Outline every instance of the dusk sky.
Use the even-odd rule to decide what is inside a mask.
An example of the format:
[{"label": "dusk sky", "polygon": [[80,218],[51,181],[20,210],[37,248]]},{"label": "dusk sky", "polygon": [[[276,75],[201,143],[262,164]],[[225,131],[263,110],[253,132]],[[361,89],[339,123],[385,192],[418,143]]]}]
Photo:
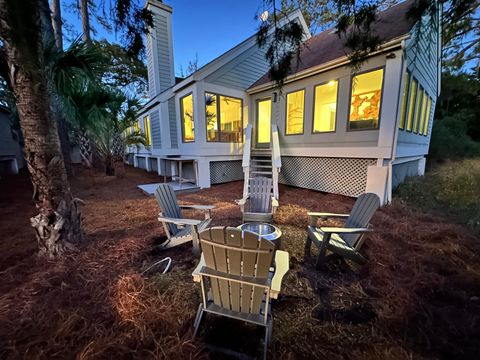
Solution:
[{"label": "dusk sky", "polygon": [[[193,59],[197,52],[200,66],[207,63],[255,33],[258,23],[253,19],[262,4],[262,0],[200,0],[165,0],[164,2],[173,7],[173,37],[175,72],[179,73],[180,65],[186,70],[189,60]],[[67,23],[73,25],[74,35],[79,36],[81,29],[81,24],[78,11],[65,7],[62,14]],[[115,42],[115,34],[109,34],[92,18],[92,26],[98,31],[95,39],[106,38]],[[70,4],[71,0],[61,2]]]}]

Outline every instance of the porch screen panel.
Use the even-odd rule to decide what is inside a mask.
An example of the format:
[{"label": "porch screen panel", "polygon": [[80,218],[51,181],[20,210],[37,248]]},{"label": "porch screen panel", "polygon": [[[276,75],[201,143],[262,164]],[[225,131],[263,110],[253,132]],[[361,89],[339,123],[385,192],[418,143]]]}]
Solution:
[{"label": "porch screen panel", "polygon": [[413,119],[415,107],[415,102],[417,93],[417,89],[418,83],[416,79],[412,79],[410,90],[409,99],[407,118],[407,131],[412,131]]},{"label": "porch screen panel", "polygon": [[303,90],[298,91],[287,94],[286,122],[286,134],[289,135],[299,134],[303,134],[304,118],[304,105],[305,91]]},{"label": "porch screen panel", "polygon": [[194,126],[194,122],[193,99],[193,94],[189,94],[180,99],[181,114],[182,128],[182,138],[183,142],[195,142]]},{"label": "porch screen panel", "polygon": [[335,131],[336,127],[337,101],[338,85],[338,81],[331,81],[326,84],[315,86],[314,105],[313,133],[327,132],[331,132]]},{"label": "porch screen panel", "polygon": [[350,130],[369,129],[377,129],[379,125],[380,113],[380,107],[382,94],[383,78],[383,69],[376,70],[354,76],[352,81],[350,113],[348,125]]}]

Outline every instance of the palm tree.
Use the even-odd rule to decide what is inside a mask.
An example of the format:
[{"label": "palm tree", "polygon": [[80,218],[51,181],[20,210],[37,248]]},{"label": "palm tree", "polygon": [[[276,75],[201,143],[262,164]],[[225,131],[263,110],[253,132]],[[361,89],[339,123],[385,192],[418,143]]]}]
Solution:
[{"label": "palm tree", "polygon": [[28,0],[18,1],[0,0],[0,38],[4,45],[9,70],[9,81],[16,99],[16,103],[25,144],[24,152],[34,188],[34,198],[39,214],[31,219],[31,223],[35,230],[41,254],[51,258],[61,255],[64,251],[82,238],[81,219],[78,201],[73,198],[68,181],[58,135],[57,126],[51,107],[52,101],[53,85],[48,75],[48,66],[45,62],[44,51],[45,19],[50,19],[50,11],[47,0]]},{"label": "palm tree", "polygon": [[148,142],[146,136],[142,132],[133,129],[134,125],[137,120],[137,115],[141,106],[139,100],[134,98],[126,98],[123,94],[110,90],[105,91],[111,94],[113,100],[109,103],[103,120],[96,123],[92,130],[92,134],[98,154],[105,164],[106,174],[111,175],[123,176],[124,170],[125,151],[126,147],[143,145],[148,147]]}]

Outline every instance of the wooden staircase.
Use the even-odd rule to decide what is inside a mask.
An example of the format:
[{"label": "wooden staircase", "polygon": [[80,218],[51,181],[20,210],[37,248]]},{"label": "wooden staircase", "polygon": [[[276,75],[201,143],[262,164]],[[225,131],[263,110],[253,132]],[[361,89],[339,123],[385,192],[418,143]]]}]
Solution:
[{"label": "wooden staircase", "polygon": [[272,179],[272,194],[278,201],[278,177],[281,166],[281,161],[278,140],[278,133],[276,125],[272,125],[272,142],[270,148],[262,148],[254,147],[252,148],[251,135],[252,130],[250,125],[247,126],[246,140],[242,165],[244,170],[244,186],[243,197],[246,198],[250,192],[248,179],[259,177],[266,177]]}]

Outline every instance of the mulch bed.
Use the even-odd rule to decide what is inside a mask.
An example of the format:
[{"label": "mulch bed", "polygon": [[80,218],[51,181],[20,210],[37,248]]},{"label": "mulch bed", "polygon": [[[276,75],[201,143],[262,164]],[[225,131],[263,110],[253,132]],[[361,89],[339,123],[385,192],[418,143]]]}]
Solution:
[{"label": "mulch bed", "polygon": [[[261,329],[208,315],[202,326],[200,336],[192,341],[193,320],[200,299],[198,285],[192,282],[191,273],[197,262],[187,245],[159,253],[154,247],[164,239],[163,230],[156,219],[158,208],[154,198],[148,198],[136,188],[137,184],[160,181],[159,177],[128,167],[125,179],[119,179],[79,168],[71,182],[74,194],[86,202],[84,209],[86,240],[79,250],[58,261],[45,261],[35,256],[36,243],[28,218],[36,213],[31,200],[32,189],[26,174],[0,180],[0,358],[56,359],[75,358],[81,359],[144,358],[179,359],[224,358],[210,352],[205,345],[220,346],[251,356],[261,356]],[[370,259],[367,265],[361,267],[331,255],[320,270],[314,270],[314,261],[303,257],[307,220],[306,211],[348,212],[355,200],[342,196],[280,186],[280,207],[274,219],[283,231],[282,247],[291,254],[291,270],[284,279],[283,296],[273,303],[274,327],[269,357],[287,359],[475,359],[480,351],[480,241],[466,228],[395,202],[377,212],[372,222],[375,232],[368,237],[362,251]],[[241,214],[233,200],[241,198],[242,182],[236,182],[178,196],[184,203],[215,204],[214,225],[239,225]],[[164,256],[172,256],[172,271],[164,275],[143,271]]]}]

